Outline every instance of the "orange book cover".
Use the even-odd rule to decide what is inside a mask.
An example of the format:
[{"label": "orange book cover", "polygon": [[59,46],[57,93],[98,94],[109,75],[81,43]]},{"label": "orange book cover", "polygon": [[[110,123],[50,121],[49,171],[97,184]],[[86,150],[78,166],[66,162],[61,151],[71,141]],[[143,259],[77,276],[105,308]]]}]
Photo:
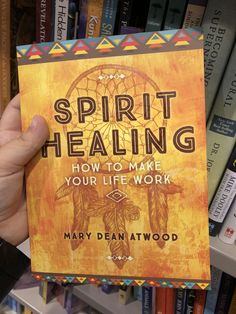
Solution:
[{"label": "orange book cover", "polygon": [[167,287],[208,289],[210,280],[207,193],[205,113],[202,33],[192,30],[170,30],[162,32],[145,33],[37,44],[17,47],[23,129],[27,128],[33,116],[40,113],[47,121],[50,129],[50,137],[42,149],[26,168],[26,186],[30,239],[32,273],[39,279],[66,281],[76,283],[97,283],[163,286]]},{"label": "orange book cover", "polygon": [[86,38],[90,38],[97,37],[100,35],[101,23],[103,8],[103,6],[104,0],[92,0],[88,1],[87,23],[86,28]]}]

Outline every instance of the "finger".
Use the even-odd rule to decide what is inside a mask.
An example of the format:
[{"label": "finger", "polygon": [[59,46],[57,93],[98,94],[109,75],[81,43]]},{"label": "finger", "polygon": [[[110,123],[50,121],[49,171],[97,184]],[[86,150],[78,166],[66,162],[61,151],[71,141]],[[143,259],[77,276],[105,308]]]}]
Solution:
[{"label": "finger", "polygon": [[49,132],[47,124],[43,117],[39,116],[35,116],[33,119],[29,128],[17,138],[11,141],[4,145],[0,149],[0,175],[9,175],[18,171],[21,170],[38,151],[42,147],[49,135]]},{"label": "finger", "polygon": [[4,130],[19,131],[21,130],[21,126],[20,109],[20,95],[18,94],[13,98],[7,106],[4,112],[0,121],[0,130]]}]

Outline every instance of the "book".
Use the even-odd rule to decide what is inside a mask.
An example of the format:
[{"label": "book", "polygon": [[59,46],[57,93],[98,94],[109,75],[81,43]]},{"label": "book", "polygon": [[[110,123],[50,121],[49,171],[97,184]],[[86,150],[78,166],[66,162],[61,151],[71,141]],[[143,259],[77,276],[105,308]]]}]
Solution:
[{"label": "book", "polygon": [[150,0],[149,8],[146,25],[145,30],[146,32],[153,31],[158,31],[162,29],[162,26],[168,1],[166,0]]},{"label": "book", "polygon": [[[203,55],[202,34],[194,30],[172,30],[167,32],[143,33],[49,43],[43,43],[17,47],[21,96],[22,127],[24,131],[35,114],[43,115],[50,127],[50,136],[41,150],[28,166],[26,170],[27,200],[31,249],[31,267],[33,275],[40,280],[44,278],[74,283],[94,283],[135,285],[139,282],[148,286],[186,287],[207,289],[210,282],[207,191],[205,122],[204,117]],[[28,100],[33,97],[35,106]]]},{"label": "book", "polygon": [[88,12],[88,0],[80,0],[79,5],[80,11],[79,20],[78,37],[79,38],[84,38],[86,35],[87,16]]},{"label": "book", "polygon": [[228,313],[229,308],[234,290],[235,286],[235,278],[234,278],[228,274],[227,274],[223,272],[221,282],[217,303],[215,310],[215,314],[223,314]]},{"label": "book", "polygon": [[181,289],[180,288],[176,290],[176,297],[175,310],[175,314],[185,314],[187,306],[187,290]]},{"label": "book", "polygon": [[204,310],[204,314],[213,314],[215,313],[215,309],[218,297],[218,295],[220,287],[222,274],[222,271],[217,268],[213,266],[211,266],[211,290],[208,291],[207,294],[205,306]]},{"label": "book", "polygon": [[169,288],[156,288],[156,304],[155,313],[158,314],[173,314],[175,310],[175,305],[176,293],[175,289]]},{"label": "book", "polygon": [[0,89],[0,118],[5,107],[9,102],[11,97],[11,88],[10,65],[10,7],[11,3],[7,0],[2,0],[0,3],[0,48],[1,46],[0,53],[0,82],[1,80]]},{"label": "book", "polygon": [[153,287],[143,287],[142,290],[142,314],[152,314],[153,312]]},{"label": "book", "polygon": [[235,198],[231,206],[228,214],[224,222],[221,230],[219,234],[219,239],[225,243],[228,244],[234,244],[234,243],[236,239],[236,198]]},{"label": "book", "polygon": [[183,27],[182,26],[183,21],[186,8],[187,0],[169,0],[164,21],[163,28],[164,30],[168,30],[175,29]]},{"label": "book", "polygon": [[105,36],[113,35],[114,33],[115,23],[117,11],[118,4],[118,0],[104,0],[103,10],[102,17],[101,26],[101,30],[100,35],[107,35]]},{"label": "book", "polygon": [[200,27],[202,22],[203,18],[207,3],[207,0],[189,0],[187,6],[186,10],[183,24],[183,28],[189,28]]},{"label": "book", "polygon": [[68,16],[67,31],[67,35],[66,39],[76,39],[77,37],[78,30],[79,24],[79,1],[75,0],[69,0],[68,11]]},{"label": "book", "polygon": [[236,108],[235,104],[236,100],[235,86],[236,70],[236,45],[235,45],[229,60],[225,73],[215,100],[213,108],[207,124],[207,160],[208,182],[208,203],[210,204],[222,177],[229,157],[235,144],[236,126]]},{"label": "book", "polygon": [[120,0],[119,3],[118,8],[118,12],[116,24],[115,29],[116,29],[116,33],[120,34],[122,25],[123,26],[125,27],[129,26],[129,24],[131,16],[133,1],[134,0]]},{"label": "book", "polygon": [[236,21],[235,17],[236,13],[236,2],[233,0],[220,1],[222,0],[208,0],[208,2],[202,23],[202,27],[204,34],[205,41],[204,42],[205,75],[206,103],[206,119],[208,120],[211,109],[222,77],[231,51],[234,44],[236,31]]},{"label": "book", "polygon": [[219,233],[221,229],[225,219],[231,206],[236,194],[236,144],[233,150],[228,161],[222,178],[209,208],[209,232],[211,236],[215,236]]},{"label": "book", "polygon": [[103,4],[104,0],[89,0],[87,4],[88,8],[87,11],[87,15],[86,34],[86,38],[90,38],[99,37],[101,28],[101,21],[103,9]]},{"label": "book", "polygon": [[189,314],[193,314],[194,307],[195,297],[195,290],[191,289],[187,291],[186,307],[186,312],[184,313]]},{"label": "book", "polygon": [[52,33],[52,5],[52,0],[40,0],[36,1],[36,42],[48,42],[53,40]]},{"label": "book", "polygon": [[196,290],[195,296],[193,312],[193,314],[202,314],[204,313],[204,309],[206,300],[206,291],[202,290],[198,290],[197,292]]},{"label": "book", "polygon": [[68,20],[69,0],[55,0],[54,3],[54,41],[63,41],[67,39]]},{"label": "book", "polygon": [[229,311],[228,314],[232,314],[236,313],[236,288],[235,286],[234,290],[230,305]]}]

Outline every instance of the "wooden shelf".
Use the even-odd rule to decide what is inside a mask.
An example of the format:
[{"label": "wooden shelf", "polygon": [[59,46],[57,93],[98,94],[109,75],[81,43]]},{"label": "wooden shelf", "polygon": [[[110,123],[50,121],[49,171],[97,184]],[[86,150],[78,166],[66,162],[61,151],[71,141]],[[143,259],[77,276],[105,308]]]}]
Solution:
[{"label": "wooden shelf", "polygon": [[39,294],[39,289],[38,287],[35,287],[31,288],[23,289],[11,290],[10,295],[23,305],[29,308],[33,313],[38,314],[50,314],[54,313],[59,314],[66,314],[66,312],[63,308],[56,300],[56,299],[53,300],[47,304],[44,303],[41,296]]},{"label": "wooden shelf", "polygon": [[118,294],[117,292],[109,294],[105,293],[98,288],[91,285],[83,285],[74,287],[74,294],[92,307],[104,314],[142,314],[142,305],[140,301],[134,300],[127,304],[128,305],[123,305],[118,302]]},{"label": "wooden shelf", "polygon": [[233,276],[234,277],[236,277],[236,246],[234,245],[229,245],[222,242],[218,237],[210,237],[210,246],[211,264],[216,267]]}]

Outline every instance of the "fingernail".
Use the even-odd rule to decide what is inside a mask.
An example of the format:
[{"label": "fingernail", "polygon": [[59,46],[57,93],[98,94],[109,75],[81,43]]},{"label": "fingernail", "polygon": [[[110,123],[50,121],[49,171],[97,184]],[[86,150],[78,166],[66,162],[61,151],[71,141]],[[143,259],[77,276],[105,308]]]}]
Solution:
[{"label": "fingernail", "polygon": [[39,125],[38,124],[40,117],[36,115],[37,116],[34,116],[31,122],[30,128],[31,126],[31,128],[35,128]]}]

